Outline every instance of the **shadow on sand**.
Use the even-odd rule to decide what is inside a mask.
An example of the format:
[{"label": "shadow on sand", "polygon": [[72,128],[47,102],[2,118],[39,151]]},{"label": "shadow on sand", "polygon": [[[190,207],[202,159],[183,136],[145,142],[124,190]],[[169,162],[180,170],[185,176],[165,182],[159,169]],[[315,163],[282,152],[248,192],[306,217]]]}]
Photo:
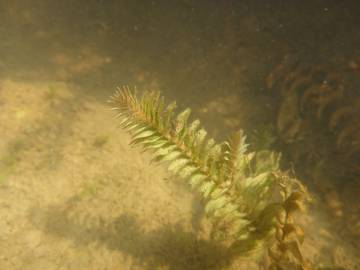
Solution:
[{"label": "shadow on sand", "polygon": [[111,222],[105,222],[96,217],[85,216],[81,216],[81,214],[69,215],[69,209],[58,206],[54,206],[47,209],[32,209],[31,214],[31,219],[34,225],[47,234],[55,235],[59,237],[69,239],[79,246],[86,246],[90,244],[97,246],[104,246],[109,250],[118,251],[132,258],[132,261],[146,269],[167,269],[171,270],[194,269],[209,269],[218,270],[222,269],[232,261],[231,255],[226,254],[224,247],[214,241],[198,239],[195,233],[184,231],[180,224],[174,224],[165,225],[156,230],[148,232],[144,232],[140,223],[133,217],[127,214],[120,215]]}]

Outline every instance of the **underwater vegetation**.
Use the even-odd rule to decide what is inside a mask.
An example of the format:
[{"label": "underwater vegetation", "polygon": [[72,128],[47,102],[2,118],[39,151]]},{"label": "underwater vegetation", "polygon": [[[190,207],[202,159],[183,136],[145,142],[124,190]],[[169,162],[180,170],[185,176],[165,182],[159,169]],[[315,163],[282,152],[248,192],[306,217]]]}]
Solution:
[{"label": "underwater vegetation", "polygon": [[147,91],[139,98],[128,86],[117,90],[110,100],[117,115],[121,119],[120,126],[128,132],[132,138],[131,145],[141,145],[144,151],[151,151],[155,162],[166,163],[170,172],[188,181],[194,191],[198,192],[203,199],[205,213],[212,225],[211,237],[222,243],[227,253],[232,257],[241,257],[250,259],[266,261],[269,269],[283,270],[288,269],[311,269],[301,251],[301,245],[304,240],[304,233],[301,227],[296,224],[293,214],[303,211],[309,198],[306,188],[294,177],[290,173],[280,170],[279,165],[281,154],[265,149],[250,151],[243,131],[238,131],[230,135],[226,141],[217,144],[213,138],[207,138],[207,132],[201,127],[198,119],[190,121],[191,110],[189,108],[175,115],[176,102],[165,105],[164,97],[160,96],[159,92]]},{"label": "underwater vegetation", "polygon": [[[304,57],[287,55],[267,77],[266,84],[268,90],[273,94],[279,94],[276,125],[277,132],[282,141],[292,146],[293,150],[292,160],[309,160],[309,166],[316,164],[321,165],[329,178],[335,176],[339,178],[357,179],[360,175],[360,167],[358,161],[360,157],[360,123],[359,119],[360,111],[360,95],[359,66],[354,60],[344,63],[329,63],[323,60],[304,61]],[[307,149],[315,149],[312,153]]]}]

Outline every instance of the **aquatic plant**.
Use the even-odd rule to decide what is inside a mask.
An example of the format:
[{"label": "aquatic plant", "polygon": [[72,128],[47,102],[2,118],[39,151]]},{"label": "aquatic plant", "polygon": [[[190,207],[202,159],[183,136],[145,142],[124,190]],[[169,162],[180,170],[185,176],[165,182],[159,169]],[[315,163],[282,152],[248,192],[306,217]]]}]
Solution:
[{"label": "aquatic plant", "polygon": [[[358,161],[360,157],[360,125],[359,116],[360,112],[359,79],[358,73],[350,70],[348,60],[344,63],[339,62],[333,63],[328,59],[324,60],[316,59],[306,60],[306,56],[299,54],[285,57],[266,78],[266,87],[273,96],[277,96],[277,104],[276,129],[279,139],[286,145],[292,145],[292,160],[298,163],[304,164],[304,160],[311,161],[306,166],[308,171],[316,171],[321,163],[323,168],[322,173],[331,179],[337,178],[340,180],[346,178],[356,181],[360,175],[360,167]],[[303,151],[303,149],[314,149],[314,151]]]},{"label": "aquatic plant", "polygon": [[205,213],[213,226],[211,236],[215,239],[222,241],[229,255],[258,259],[266,256],[270,262],[269,269],[306,269],[305,263],[299,247],[303,241],[304,235],[302,229],[294,223],[293,215],[296,211],[303,210],[307,196],[307,192],[301,183],[293,177],[279,169],[280,154],[267,150],[263,150],[256,152],[249,152],[244,131],[238,131],[231,135],[227,141],[217,144],[213,138],[207,138],[207,132],[201,127],[198,119],[189,122],[191,110],[188,108],[176,115],[175,113],[176,103],[173,102],[166,106],[164,99],[159,92],[147,91],[140,97],[125,87],[118,90],[110,100],[117,115],[121,119],[120,126],[131,134],[132,140],[130,145],[141,145],[144,150],[153,151],[153,161],[167,163],[169,171],[182,178],[187,179],[193,189],[200,193],[204,201]]}]

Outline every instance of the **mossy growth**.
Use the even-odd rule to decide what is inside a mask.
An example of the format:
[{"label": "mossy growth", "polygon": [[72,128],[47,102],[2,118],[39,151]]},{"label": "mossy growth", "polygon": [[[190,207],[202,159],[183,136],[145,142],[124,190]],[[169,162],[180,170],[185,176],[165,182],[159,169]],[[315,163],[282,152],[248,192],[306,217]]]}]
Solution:
[{"label": "mossy growth", "polygon": [[301,252],[300,246],[304,239],[304,232],[294,221],[293,216],[295,212],[304,210],[304,206],[307,199],[307,191],[299,181],[279,168],[280,154],[268,150],[250,151],[243,131],[239,131],[229,136],[228,140],[217,144],[213,138],[207,138],[207,132],[200,125],[200,120],[189,121],[191,112],[189,108],[175,115],[176,102],[165,105],[164,98],[160,96],[159,92],[149,91],[139,97],[128,88],[124,87],[118,90],[110,100],[117,115],[121,119],[120,126],[130,133],[132,137],[131,145],[138,145],[153,153],[153,160],[157,162],[166,163],[170,172],[187,180],[195,192],[200,193],[204,201],[205,212],[213,227],[211,237],[224,243],[224,247],[231,256],[242,256],[248,258],[258,259],[266,257],[269,262],[269,269],[281,270],[290,269],[309,269]]}]

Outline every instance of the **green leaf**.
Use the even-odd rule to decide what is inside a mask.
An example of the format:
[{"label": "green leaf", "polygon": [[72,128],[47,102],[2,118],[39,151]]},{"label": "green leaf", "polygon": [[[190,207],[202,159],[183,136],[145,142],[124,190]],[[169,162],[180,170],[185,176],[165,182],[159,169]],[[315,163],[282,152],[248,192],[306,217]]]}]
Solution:
[{"label": "green leaf", "polygon": [[232,228],[236,234],[238,234],[244,230],[250,223],[250,221],[246,219],[241,218],[237,218],[232,224]]},{"label": "green leaf", "polygon": [[235,219],[237,218],[241,218],[245,216],[245,213],[244,215],[240,215],[240,214],[238,211],[238,205],[235,204],[231,202],[229,202],[223,207],[215,210],[213,214],[214,217],[217,218],[223,218],[227,216],[230,216]]},{"label": "green leaf", "polygon": [[163,158],[158,161],[171,161],[181,156],[182,154],[182,152],[177,150],[170,152],[165,155],[164,156]]},{"label": "green leaf", "polygon": [[173,113],[176,107],[176,102],[174,101],[168,105],[166,110],[164,114],[164,120],[165,118],[164,125],[164,129],[166,130],[170,130],[171,126],[172,119]]},{"label": "green leaf", "polygon": [[176,123],[175,132],[178,134],[186,127],[187,121],[190,115],[191,111],[189,108],[187,108],[177,116]]},{"label": "green leaf", "polygon": [[[154,153],[154,157],[151,161],[159,162],[164,161],[164,160],[170,153],[174,152],[177,148],[177,146],[172,144],[167,145],[169,146],[165,146],[161,148],[160,148]],[[175,151],[178,152],[180,151]]]},{"label": "green leaf", "polygon": [[193,121],[189,127],[189,134],[194,134],[199,126],[200,126],[200,121],[197,119]]},{"label": "green leaf", "polygon": [[145,144],[147,142],[153,142],[159,139],[159,138],[158,134],[154,134],[156,135],[145,136],[147,137],[143,136],[145,137],[139,137],[135,139],[132,139],[132,142],[131,140],[130,145]]},{"label": "green leaf", "polygon": [[131,119],[127,124],[122,127],[123,128],[129,132],[130,132],[135,129],[142,127],[142,123],[140,123],[136,122]]},{"label": "green leaf", "polygon": [[206,199],[209,196],[214,189],[216,185],[215,182],[211,181],[207,181],[209,182],[204,182],[199,189],[199,190],[203,195]]},{"label": "green leaf", "polygon": [[220,208],[222,207],[230,201],[230,199],[229,198],[225,196],[222,196],[216,199],[213,199],[209,200],[205,207],[205,212],[209,215],[211,215],[215,210]]},{"label": "green leaf", "polygon": [[171,162],[170,166],[169,164],[168,170],[176,174],[177,174],[177,172],[187,164],[189,163],[189,160],[186,158],[178,158]]},{"label": "green leaf", "polygon": [[142,128],[136,132],[137,133],[132,135],[134,140],[138,139],[139,138],[149,137],[150,136],[158,132],[156,132],[156,131],[149,128],[144,129]]},{"label": "green leaf", "polygon": [[208,176],[204,174],[197,170],[197,171],[194,172],[190,177],[190,183],[192,188],[196,188],[198,186],[204,181],[208,178]]},{"label": "green leaf", "polygon": [[215,199],[222,195],[227,191],[229,190],[225,188],[219,188],[219,187],[213,191],[211,195],[211,198],[214,199]]},{"label": "green leaf", "polygon": [[168,144],[168,140],[163,139],[162,137],[157,137],[159,138],[155,138],[152,140],[148,140],[143,142],[143,147],[146,149],[158,149]]},{"label": "green leaf", "polygon": [[199,152],[200,148],[202,145],[204,141],[207,134],[207,133],[204,129],[200,129],[196,134],[195,136],[195,140],[196,148],[197,146]]},{"label": "green leaf", "polygon": [[193,165],[194,164],[188,163],[187,165],[180,169],[179,173],[178,171],[179,176],[183,178],[187,178],[193,174],[194,173],[198,171],[198,167]]}]

